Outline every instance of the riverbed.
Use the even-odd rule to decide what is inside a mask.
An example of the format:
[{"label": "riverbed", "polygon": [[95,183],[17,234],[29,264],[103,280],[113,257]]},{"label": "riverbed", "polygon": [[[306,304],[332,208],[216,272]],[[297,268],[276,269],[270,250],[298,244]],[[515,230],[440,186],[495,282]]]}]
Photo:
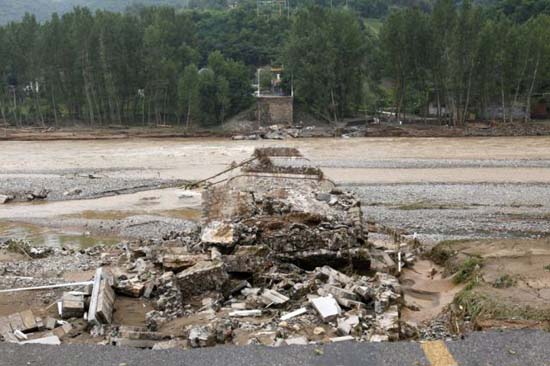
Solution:
[{"label": "riverbed", "polygon": [[[110,241],[113,237],[105,229],[109,221],[132,222],[155,217],[168,228],[191,221],[197,221],[200,216],[200,196],[181,188],[183,182],[208,178],[233,163],[247,159],[256,147],[275,146],[296,147],[308,158],[321,167],[329,178],[346,188],[359,194],[368,219],[418,236],[428,241],[467,238],[543,237],[550,235],[550,137],[495,137],[487,138],[340,138],[275,141],[233,141],[225,139],[139,139],[90,141],[0,141],[0,194],[14,194],[21,197],[35,189],[47,189],[50,193],[46,202],[13,202],[0,206],[0,237],[17,236],[30,231],[40,244],[40,231],[44,231],[49,239],[44,243],[58,243],[51,235],[63,235],[63,243],[71,244],[71,237],[85,236],[91,240],[74,240],[74,245],[93,242],[96,225],[103,226],[97,240]],[[80,190],[79,194],[66,194]]]}]

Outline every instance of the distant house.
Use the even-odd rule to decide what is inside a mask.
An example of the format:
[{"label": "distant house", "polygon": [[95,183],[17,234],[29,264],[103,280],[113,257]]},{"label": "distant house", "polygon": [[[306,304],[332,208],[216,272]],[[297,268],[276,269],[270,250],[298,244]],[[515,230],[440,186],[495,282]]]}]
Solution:
[{"label": "distant house", "polygon": [[533,98],[534,102],[531,107],[531,118],[536,119],[550,119],[550,93],[541,94],[537,95]]},{"label": "distant house", "polygon": [[[434,117],[438,116],[438,107],[437,102],[433,101],[431,101],[428,105],[427,111],[429,117]],[[440,107],[440,115],[443,116],[447,115],[447,109],[445,105],[446,104],[441,104]]]},{"label": "distant house", "polygon": [[504,115],[509,120],[511,112],[513,120],[524,120],[528,112],[527,113],[527,108],[523,105],[518,105],[514,106],[511,110],[509,108],[503,109],[502,105],[498,104],[491,104],[482,111],[481,116],[483,119],[490,120],[498,120],[504,118]]}]

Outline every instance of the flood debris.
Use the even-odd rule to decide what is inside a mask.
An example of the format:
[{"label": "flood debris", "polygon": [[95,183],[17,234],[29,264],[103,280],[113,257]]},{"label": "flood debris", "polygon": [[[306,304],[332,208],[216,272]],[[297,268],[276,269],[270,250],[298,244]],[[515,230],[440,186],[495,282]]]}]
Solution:
[{"label": "flood debris", "polygon": [[112,320],[113,308],[114,308],[115,294],[113,288],[113,278],[111,274],[99,267],[96,272],[94,279],[93,289],[92,290],[88,315],[88,321],[92,324],[96,325],[103,324],[110,324]]},{"label": "flood debris", "polygon": [[0,204],[5,204],[14,199],[14,196],[10,195],[0,194]]},{"label": "flood debris", "polygon": [[[275,346],[344,341],[398,340],[400,336],[400,309],[403,304],[402,289],[396,276],[398,252],[406,265],[412,261],[405,248],[374,248],[368,241],[368,232],[360,202],[352,193],[342,191],[296,149],[284,148],[260,148],[243,164],[235,164],[236,171],[227,170],[228,177],[217,183],[204,182],[202,229],[185,235],[170,235],[154,240],[142,240],[122,243],[110,254],[100,254],[104,266],[96,270],[91,293],[68,291],[61,296],[61,316],[67,319],[86,318],[92,335],[103,344],[160,349],[176,347],[190,348],[207,347],[222,344]],[[143,298],[155,308],[145,314],[144,327],[130,327],[124,324],[114,324],[115,300],[117,296]],[[0,331],[10,335],[15,329],[27,334],[17,317],[0,320]],[[46,318],[40,327],[63,339],[60,328],[65,326],[56,319]]]}]

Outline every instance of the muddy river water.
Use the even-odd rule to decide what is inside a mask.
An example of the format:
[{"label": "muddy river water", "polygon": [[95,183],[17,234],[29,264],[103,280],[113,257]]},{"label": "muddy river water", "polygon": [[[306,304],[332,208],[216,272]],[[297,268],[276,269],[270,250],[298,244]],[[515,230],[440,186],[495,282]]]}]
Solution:
[{"label": "muddy river water", "polygon": [[[51,196],[61,199],[37,203],[14,202],[0,206],[0,237],[30,236],[47,244],[63,242],[87,245],[94,240],[86,220],[122,220],[135,215],[149,215],[167,218],[196,220],[199,216],[200,197],[180,188],[154,189],[153,185],[182,180],[194,180],[208,177],[222,170],[233,162],[239,162],[250,156],[256,146],[289,146],[299,148],[303,154],[322,168],[329,178],[360,195],[367,218],[437,241],[452,238],[505,237],[537,237],[550,235],[550,137],[506,137],[502,138],[393,138],[313,139],[278,141],[233,141],[222,139],[143,139],[88,141],[58,141],[0,142],[0,194],[13,193],[26,189],[45,188],[53,192]],[[82,188],[89,185],[95,188],[77,197],[64,196],[62,191],[72,188]],[[117,188],[136,187],[136,192],[113,195]],[[98,240],[108,241],[113,239],[104,233]],[[82,176],[94,177],[87,184]],[[111,192],[106,198],[101,192]]]}]

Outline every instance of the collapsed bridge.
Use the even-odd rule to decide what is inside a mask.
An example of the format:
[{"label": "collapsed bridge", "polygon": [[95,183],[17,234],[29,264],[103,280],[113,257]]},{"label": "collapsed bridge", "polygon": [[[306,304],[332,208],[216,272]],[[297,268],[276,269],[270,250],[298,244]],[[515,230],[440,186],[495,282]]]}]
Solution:
[{"label": "collapsed bridge", "polygon": [[[202,243],[216,246],[225,254],[234,253],[240,257],[239,261],[246,261],[246,253],[256,253],[263,250],[266,254],[260,262],[275,259],[296,264],[309,270],[321,265],[330,265],[336,268],[348,267],[367,272],[370,266],[370,257],[366,248],[367,230],[364,224],[360,201],[350,194],[342,191],[295,148],[264,148],[255,150],[253,157],[235,173],[221,182],[209,186],[203,193],[203,213],[204,227],[202,233]],[[253,273],[259,268],[249,268]],[[247,267],[238,265],[242,269]]]}]

